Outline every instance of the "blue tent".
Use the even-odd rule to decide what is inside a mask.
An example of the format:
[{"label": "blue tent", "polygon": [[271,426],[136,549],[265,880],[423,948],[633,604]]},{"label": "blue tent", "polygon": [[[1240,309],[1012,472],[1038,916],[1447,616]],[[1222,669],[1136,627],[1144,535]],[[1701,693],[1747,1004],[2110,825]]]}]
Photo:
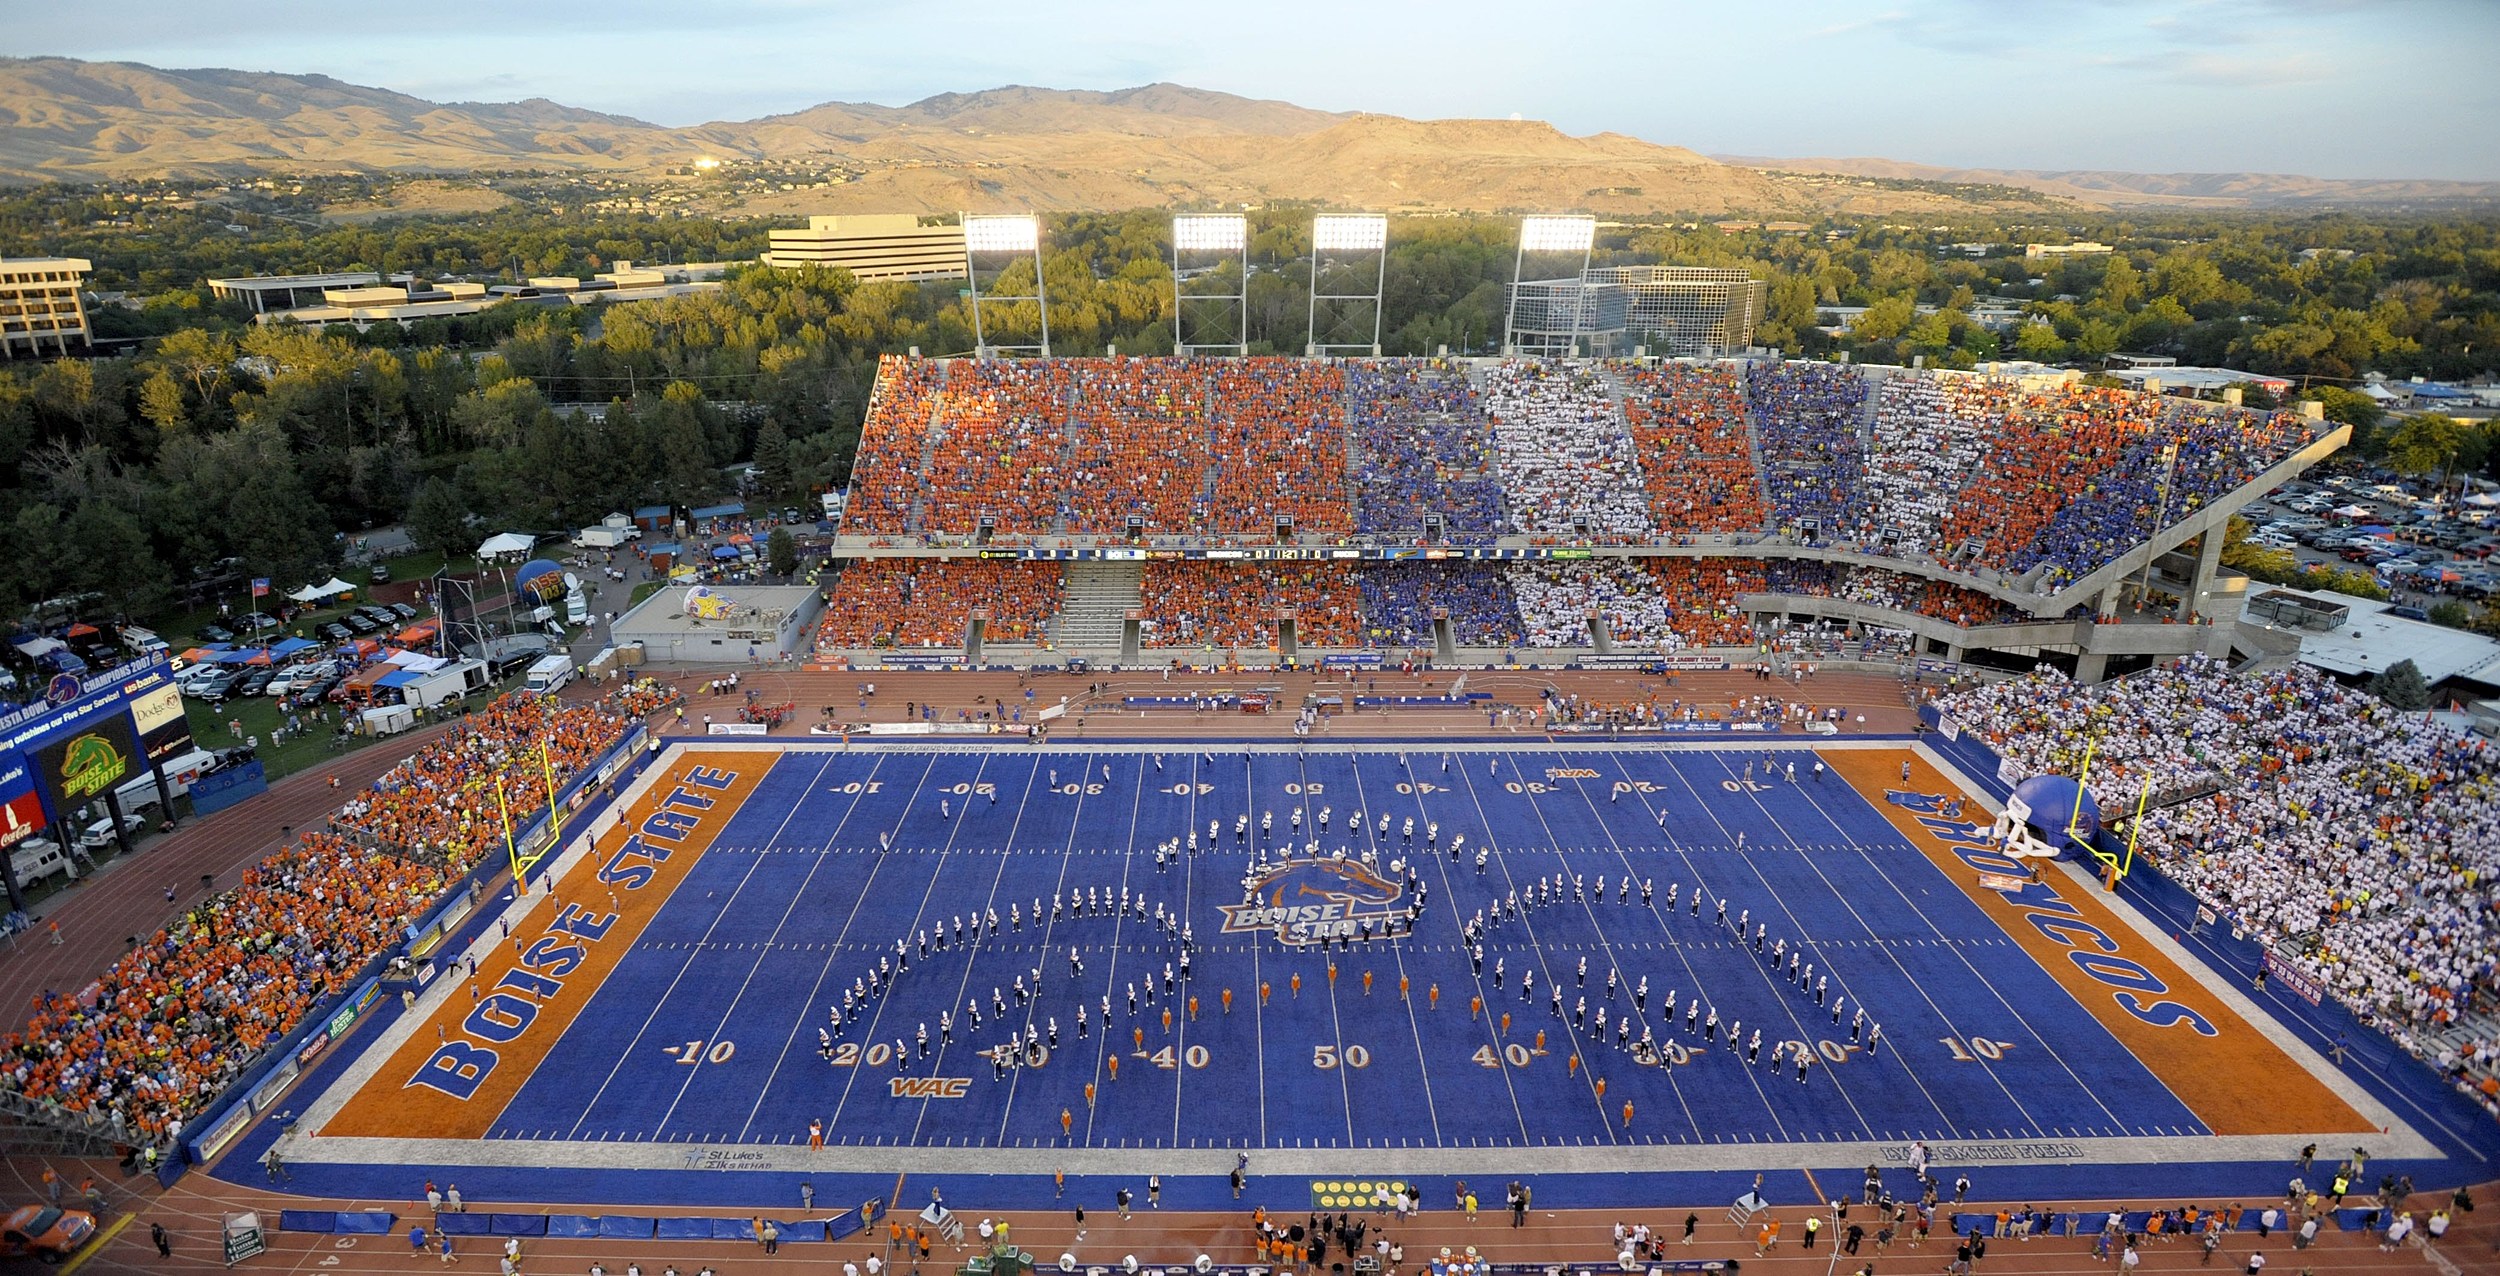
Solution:
[{"label": "blue tent", "polygon": [[[2025,823],[2039,834],[2043,841],[2061,850],[2071,842],[2087,842],[2100,828],[2101,815],[2095,799],[2072,778],[2058,775],[2040,775],[2027,780],[2015,788],[2013,796],[2030,810]],[[2074,832],[2071,840],[2066,833],[2070,826]]]},{"label": "blue tent", "polygon": [[734,560],[739,556],[736,547],[724,545],[714,547],[712,551],[712,557],[717,560]]}]

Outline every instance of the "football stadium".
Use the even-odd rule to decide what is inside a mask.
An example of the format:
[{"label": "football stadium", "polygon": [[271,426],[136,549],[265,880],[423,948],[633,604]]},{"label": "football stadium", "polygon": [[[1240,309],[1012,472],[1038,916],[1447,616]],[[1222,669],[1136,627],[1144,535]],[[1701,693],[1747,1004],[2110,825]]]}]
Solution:
[{"label": "football stadium", "polygon": [[[2493,978],[2494,754],[2266,647],[2238,624],[2247,581],[2218,567],[2227,519],[2351,441],[2323,417],[2041,377],[1734,354],[1456,357],[1054,357],[1037,348],[882,360],[820,583],[776,601],[668,571],[712,543],[630,549],[658,585],[612,626],[672,637],[490,700],[391,754],[290,783],[276,843],[82,988],[39,987],[0,1087],[19,1132],[120,1165],[353,1271],[504,1248],[507,1268],[686,1262],[736,1240],[824,1265],[1080,1269],[1549,1271],[1597,1252],[1629,1270],[1716,1270],[1828,1229],[1833,1262],[1937,1239],[1918,1261],[1969,1263],[1973,1239],[2132,1238],[2369,1231],[2496,1176],[2500,1099],[2475,1003]],[[165,678],[161,658],[90,680],[9,723],[26,793],[53,802],[171,750],[138,708]],[[557,603],[554,567],[521,571]]]}]

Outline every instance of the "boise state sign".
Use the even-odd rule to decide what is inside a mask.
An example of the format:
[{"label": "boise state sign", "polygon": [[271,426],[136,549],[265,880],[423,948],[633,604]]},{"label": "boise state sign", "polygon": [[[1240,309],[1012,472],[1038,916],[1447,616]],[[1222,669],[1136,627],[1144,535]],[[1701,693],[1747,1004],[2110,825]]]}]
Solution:
[{"label": "boise state sign", "polygon": [[1261,872],[1248,882],[1244,904],[1221,906],[1224,933],[1272,932],[1280,943],[1296,946],[1365,938],[1364,921],[1374,922],[1371,935],[1388,935],[1392,919],[1403,921],[1407,911],[1404,888],[1359,861],[1337,857],[1286,861]]}]

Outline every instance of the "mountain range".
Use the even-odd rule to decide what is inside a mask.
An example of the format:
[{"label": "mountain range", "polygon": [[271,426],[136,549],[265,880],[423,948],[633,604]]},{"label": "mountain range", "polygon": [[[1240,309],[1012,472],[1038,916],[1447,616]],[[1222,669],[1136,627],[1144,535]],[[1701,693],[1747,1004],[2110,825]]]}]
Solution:
[{"label": "mountain range", "polygon": [[[1996,205],[2150,202],[2237,206],[2260,203],[2500,197],[2500,186],[2424,182],[2344,183],[2238,174],[2161,177],[2112,173],[2018,173],[1939,169],[1884,160],[1777,160],[1712,157],[1619,134],[1569,135],[1542,121],[1414,120],[1376,113],[1334,113],[1163,83],[1105,93],[1013,87],[936,96],[899,107],[833,101],[789,114],[676,128],[545,101],[442,103],[323,76],[214,69],[166,70],[136,64],[0,57],[0,181],[72,181],[290,173],[448,173],[559,170],[626,176],[682,170],[699,156],[821,172],[831,184],[741,201],[748,213],[1034,208],[1053,210],[1303,201],[1397,212],[1580,209],[1606,215],[1677,212],[1702,216],[1942,213]],[[1920,186],[1857,180],[1906,177]]]},{"label": "mountain range", "polygon": [[2417,179],[2325,179],[2299,175],[2245,172],[2153,174],[2102,170],[2031,170],[1941,167],[1880,158],[1778,158],[1713,154],[1722,163],[1771,172],[1820,174],[1954,184],[2012,186],[2083,204],[2231,208],[2324,205],[2480,204],[2500,201],[2500,183]]}]

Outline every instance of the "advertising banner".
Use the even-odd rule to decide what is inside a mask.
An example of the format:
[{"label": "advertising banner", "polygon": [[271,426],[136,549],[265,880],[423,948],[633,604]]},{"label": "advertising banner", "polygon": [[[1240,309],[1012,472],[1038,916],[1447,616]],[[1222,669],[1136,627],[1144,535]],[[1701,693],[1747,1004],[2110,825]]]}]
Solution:
[{"label": "advertising banner", "polygon": [[0,755],[0,854],[44,828],[46,823],[29,764],[21,755]]},{"label": "advertising banner", "polygon": [[139,693],[131,699],[131,712],[147,759],[153,763],[177,756],[191,748],[193,743],[179,688],[170,684]]}]

